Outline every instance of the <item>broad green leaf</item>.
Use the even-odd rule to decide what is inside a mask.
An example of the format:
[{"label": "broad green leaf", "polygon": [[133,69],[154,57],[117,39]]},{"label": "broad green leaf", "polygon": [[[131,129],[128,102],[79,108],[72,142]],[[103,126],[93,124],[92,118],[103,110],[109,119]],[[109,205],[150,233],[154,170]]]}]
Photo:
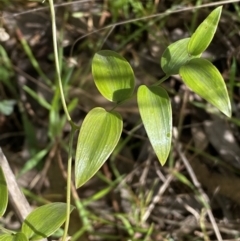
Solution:
[{"label": "broad green leaf", "polygon": [[212,63],[205,59],[194,59],[190,61],[185,65],[180,68],[180,75],[186,85],[200,96],[209,102],[216,107],[222,112],[229,117],[231,116],[231,106],[230,101],[226,87],[226,86],[222,77],[218,70]]},{"label": "broad green leaf", "polygon": [[18,233],[14,234],[10,235],[12,234],[6,234],[0,235],[0,241],[28,241],[28,240],[24,233]]},{"label": "broad green leaf", "polygon": [[6,210],[8,202],[8,192],[6,180],[2,169],[0,165],[0,217],[2,217]]},{"label": "broad green leaf", "polygon": [[140,114],[145,128],[150,141],[157,156],[161,164],[164,165],[167,159],[171,147],[172,129],[172,118],[171,103],[167,93],[164,89],[158,86],[154,86],[148,87],[143,85],[138,88],[137,98]]},{"label": "broad green leaf", "polygon": [[21,232],[14,234],[13,237],[12,241],[28,241],[28,240],[25,234],[23,233],[19,233]]},{"label": "broad green leaf", "polygon": [[211,12],[208,16],[198,27],[191,37],[189,42],[188,45],[188,53],[191,55],[198,55],[205,51],[211,42],[216,31],[220,17],[222,9],[222,5]]},{"label": "broad green leaf", "polygon": [[127,60],[118,54],[112,51],[108,50],[104,50],[97,52],[94,56],[92,64],[92,72],[95,84],[102,95],[107,99],[114,102],[120,102],[130,98],[133,92],[135,83],[133,70]]},{"label": "broad green leaf", "polygon": [[12,241],[13,235],[9,234],[1,234],[0,237],[0,241]]},{"label": "broad green leaf", "polygon": [[[48,237],[56,231],[64,222],[66,218],[66,204],[57,202],[55,203],[47,204],[37,208],[31,212],[23,222],[21,231],[26,235],[28,239],[35,240],[43,239],[44,238]],[[72,211],[73,210],[73,206],[72,205],[71,210]]]},{"label": "broad green leaf", "polygon": [[75,164],[75,179],[76,187],[78,188],[88,181],[100,168],[104,163],[110,155],[116,146],[119,140],[122,130],[122,118],[118,113],[114,111],[108,112],[102,108],[97,107],[93,109],[89,112],[84,120],[79,134],[76,153]]},{"label": "broad green leaf", "polygon": [[164,72],[168,75],[174,75],[179,73],[179,71],[180,67],[193,58],[200,57],[200,55],[198,56],[190,56],[187,50],[187,47],[189,42],[189,38],[186,38],[182,39],[173,43],[167,47],[163,54],[161,58],[161,66]]}]

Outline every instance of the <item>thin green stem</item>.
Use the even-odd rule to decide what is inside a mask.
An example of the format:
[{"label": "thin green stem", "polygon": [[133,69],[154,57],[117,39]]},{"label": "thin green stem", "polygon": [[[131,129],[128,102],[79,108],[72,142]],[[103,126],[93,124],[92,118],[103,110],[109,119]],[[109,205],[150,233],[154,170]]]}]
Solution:
[{"label": "thin green stem", "polygon": [[[135,93],[132,97],[131,95],[131,98],[125,100],[117,103],[115,105],[110,111],[112,111],[116,108],[128,101],[132,98],[136,96],[136,95]],[[169,75],[166,75],[154,84],[150,85],[153,86],[158,86],[159,85],[167,79],[169,78]]]},{"label": "thin green stem", "polygon": [[59,86],[61,98],[62,103],[64,111],[67,117],[67,119],[71,124],[71,125],[73,124],[71,118],[69,114],[65,100],[62,83],[61,76],[60,68],[58,51],[57,40],[56,28],[55,11],[53,1],[54,0],[49,0],[50,11],[51,13],[52,25],[53,43],[54,53],[55,63],[57,78]]},{"label": "thin green stem", "polygon": [[68,156],[67,185],[66,201],[67,205],[66,212],[66,218],[64,232],[63,236],[62,241],[66,241],[66,240],[68,233],[70,219],[71,205],[71,185],[72,159],[73,149],[72,151],[74,133],[78,128],[74,122],[72,121],[68,111],[64,95],[61,77],[58,49],[57,43],[56,24],[55,15],[55,11],[54,7],[53,0],[49,0],[49,1],[52,23],[53,44],[54,50],[55,66],[56,70],[58,83],[60,92],[61,99],[64,111],[71,126],[71,130],[69,140],[69,151]]},{"label": "thin green stem", "polygon": [[154,84],[151,86],[158,86],[159,85],[167,79],[169,78],[169,75],[166,75]]},{"label": "thin green stem", "polygon": [[136,97],[136,94],[133,94],[131,97],[120,102],[115,103],[115,104],[111,109],[110,111],[112,111],[116,108],[124,104],[130,100]]},{"label": "thin green stem", "polygon": [[66,218],[65,224],[63,238],[62,236],[62,241],[65,241],[67,237],[69,225],[70,219],[70,215],[71,209],[70,211],[71,205],[71,181],[72,163],[72,152],[73,140],[74,134],[76,129],[73,127],[70,133],[69,147],[68,160],[68,167],[67,174],[68,172],[67,179],[67,194],[66,201],[67,203]]}]

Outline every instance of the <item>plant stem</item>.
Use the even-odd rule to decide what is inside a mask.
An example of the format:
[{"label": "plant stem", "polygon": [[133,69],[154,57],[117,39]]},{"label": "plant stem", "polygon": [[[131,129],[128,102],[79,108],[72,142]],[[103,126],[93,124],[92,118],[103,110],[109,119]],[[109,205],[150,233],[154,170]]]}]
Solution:
[{"label": "plant stem", "polygon": [[167,79],[169,78],[169,75],[166,75],[154,84],[151,86],[158,86],[159,85]]},{"label": "plant stem", "polygon": [[53,44],[54,50],[55,66],[57,75],[57,79],[59,87],[61,99],[64,111],[71,126],[69,145],[68,162],[68,167],[67,174],[68,172],[67,179],[67,186],[66,201],[67,205],[66,212],[66,218],[64,232],[63,236],[62,241],[66,241],[67,236],[68,232],[70,218],[71,198],[71,187],[72,157],[72,153],[73,139],[75,131],[76,130],[78,129],[77,125],[72,121],[68,111],[64,95],[61,77],[58,49],[57,43],[56,24],[55,15],[55,11],[54,7],[53,0],[49,0],[50,11],[51,13],[52,24]]},{"label": "plant stem", "polygon": [[54,7],[53,0],[49,0],[50,11],[51,13],[52,25],[53,43],[54,52],[55,64],[57,79],[60,91],[61,99],[64,111],[67,117],[67,119],[70,123],[72,125],[73,123],[69,114],[65,100],[62,83],[60,69],[59,59],[58,52],[57,39],[56,28],[55,11]]},{"label": "plant stem", "polygon": [[67,237],[69,225],[70,218],[70,214],[71,198],[71,181],[72,163],[72,153],[73,139],[76,128],[73,127],[70,133],[69,142],[69,146],[68,161],[68,165],[67,174],[68,172],[67,179],[67,192],[66,201],[67,203],[66,218],[64,230],[64,233],[62,239],[62,241],[65,241]]}]

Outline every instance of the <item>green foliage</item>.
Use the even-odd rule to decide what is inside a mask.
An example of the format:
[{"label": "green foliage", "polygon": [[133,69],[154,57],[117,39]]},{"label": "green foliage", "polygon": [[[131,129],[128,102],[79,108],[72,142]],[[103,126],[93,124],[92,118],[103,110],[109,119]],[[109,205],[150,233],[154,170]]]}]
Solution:
[{"label": "green foliage", "polygon": [[52,109],[51,108],[51,105],[41,96],[40,96],[34,91],[26,85],[22,87],[24,88],[23,89],[33,98],[37,101],[40,105],[48,110]]},{"label": "green foliage", "polygon": [[20,232],[16,233],[13,237],[13,241],[28,241],[28,240],[25,234]]},{"label": "green foliage", "polygon": [[4,46],[0,45],[0,77],[1,75],[0,81],[4,83],[4,84],[15,97],[16,95],[16,90],[14,85],[16,84],[11,81],[10,81],[14,74],[14,72],[11,65],[11,60],[10,60],[6,51],[3,47]]},{"label": "green foliage", "polygon": [[51,146],[49,146],[44,149],[38,152],[32,156],[33,157],[29,159],[24,165],[19,173],[19,175],[22,175],[35,167],[39,164],[42,159],[46,156],[49,151]]},{"label": "green foliage", "polygon": [[[185,84],[195,92],[216,107],[227,116],[231,116],[231,106],[224,80],[215,66],[210,61],[200,58],[202,53],[209,45],[216,31],[221,14],[222,6],[212,12],[197,29],[191,38],[184,38],[168,46],[161,57],[160,64],[166,76],[152,86],[141,85],[137,91],[137,99],[140,115],[146,132],[161,165],[166,163],[171,148],[172,130],[172,117],[171,102],[166,90],[159,85],[171,75],[180,74]],[[83,122],[79,133],[75,161],[75,184],[78,188],[85,184],[101,167],[113,152],[119,141],[123,127],[122,116],[113,109],[109,111],[99,107],[97,107],[89,111]],[[120,104],[130,99],[133,95],[135,84],[135,79],[133,71],[128,61],[117,53],[107,50],[102,50],[95,54],[92,63],[92,72],[95,84],[102,96],[115,104],[114,109]],[[53,203],[42,206],[31,212],[22,224],[21,232],[14,234],[0,234],[0,240],[15,241],[37,240],[48,237],[61,227],[64,222],[68,223],[70,212],[74,209],[70,204],[72,142],[70,140],[68,171],[68,203]],[[72,121],[67,107],[72,108],[76,106],[76,100],[66,106],[59,65],[56,56],[58,56],[56,34],[53,27],[54,49],[59,85],[55,90],[52,102],[50,103],[39,97],[36,93],[26,86],[24,88],[38,103],[49,111],[49,136],[52,142],[59,134],[68,120],[72,129],[71,134],[72,141],[74,132],[78,128]],[[4,214],[8,200],[6,182],[1,167],[0,169],[0,217]],[[25,40],[21,39],[22,45],[32,64],[47,84],[52,87],[52,83],[41,69]],[[40,152],[35,147],[33,157],[23,170],[25,171],[37,164],[39,160],[49,152],[51,145]],[[0,54],[4,56],[3,64],[0,68],[0,73],[4,74],[3,80],[6,86],[11,90],[11,85],[8,80],[10,75],[6,74],[6,68],[11,68],[4,52],[0,45]],[[25,114],[23,114],[23,123],[31,145],[36,146],[35,132]],[[0,101],[0,111],[5,115],[10,114],[14,103]],[[128,229],[130,236],[134,234],[131,224],[125,217],[119,217]],[[131,0],[119,0],[112,3],[123,7],[128,12],[124,3],[135,3]],[[61,107],[59,101],[60,97],[66,116],[61,118],[60,113]],[[95,195],[95,200],[111,190],[106,189]],[[139,1],[134,10],[143,11],[143,5]],[[53,22],[55,23],[53,2],[49,0],[51,8]],[[66,236],[68,224],[65,229]]]},{"label": "green foliage", "polygon": [[12,241],[12,237],[14,237],[10,234],[1,234],[0,237],[0,241]]},{"label": "green foliage", "polygon": [[164,89],[158,86],[154,86],[148,87],[144,85],[139,87],[137,95],[138,97],[138,104],[141,117],[145,128],[151,143],[156,154],[161,164],[164,165],[167,159],[171,147],[172,127],[172,116],[171,103],[167,93]]},{"label": "green foliage", "polygon": [[188,46],[188,54],[196,56],[204,52],[211,42],[216,31],[220,17],[222,9],[222,5],[211,12],[206,19],[202,22],[194,33],[191,37]]},{"label": "green foliage", "polygon": [[167,47],[163,54],[161,58],[161,66],[164,72],[168,75],[174,75],[179,73],[179,70],[181,66],[182,66],[190,60],[197,57],[200,57],[200,55],[196,56],[191,56],[187,51],[187,47],[189,43],[190,38],[184,38],[173,43]]},{"label": "green foliage", "polygon": [[6,180],[3,172],[1,166],[0,167],[0,198],[1,196],[0,201],[0,217],[2,217],[6,210],[8,202],[8,192]]},{"label": "green foliage", "polygon": [[21,233],[17,233],[15,234],[4,234],[0,235],[0,241],[28,241],[27,236],[26,238],[25,234]]},{"label": "green foliage", "polygon": [[92,67],[92,71],[95,83],[98,89],[103,96],[107,99],[114,102],[120,102],[130,98],[133,92],[135,83],[134,79],[134,75],[131,67],[129,63],[123,57],[116,53],[112,51],[107,50],[103,50],[96,53],[93,59]]},{"label": "green foliage", "polygon": [[[159,160],[162,165],[166,162],[171,147],[172,125],[172,114],[170,100],[166,91],[158,85],[169,76],[175,74],[180,74],[187,86],[215,106],[227,116],[231,116],[231,109],[229,97],[222,77],[218,70],[208,61],[200,58],[202,53],[210,43],[216,30],[221,12],[221,6],[212,12],[203,22],[196,31],[191,38],[186,38],[178,41],[168,46],[161,58],[161,66],[166,75],[164,78],[153,86],[148,87],[144,85],[139,87],[137,95],[137,99],[140,113],[142,120],[150,141]],[[98,89],[103,96],[109,100],[118,103],[126,100],[131,97],[134,86],[134,76],[131,67],[125,59],[113,51],[103,50],[95,54],[92,64],[92,70],[95,83]],[[88,117],[84,121],[79,140],[76,159],[77,163],[76,168],[76,183],[77,187],[83,185],[101,166],[104,163],[115,147],[116,143],[109,148],[104,143],[108,143],[107,136],[110,136],[109,143],[114,133],[114,129],[110,130],[104,124],[98,126],[99,130],[95,130],[96,120]],[[100,153],[104,153],[104,158],[99,158]],[[93,132],[97,133],[95,141],[93,137]],[[208,36],[204,41],[201,36]],[[120,132],[118,128],[117,134],[119,139]],[[78,180],[82,178],[82,183]],[[103,142],[100,146],[99,142]]]},{"label": "green foliage", "polygon": [[23,48],[23,49],[28,57],[32,65],[35,69],[41,78],[50,86],[53,84],[51,82],[46,75],[42,70],[32,51],[26,39],[22,36],[20,37],[19,38],[20,42]]},{"label": "green foliage", "polygon": [[12,114],[14,106],[16,103],[16,101],[14,100],[2,100],[4,101],[0,101],[0,113],[7,116],[11,114]]},{"label": "green foliage", "polygon": [[[54,233],[57,229],[59,229],[66,219],[66,204],[64,203],[59,203],[55,203],[47,204],[43,206],[37,208],[29,214],[25,220],[24,221],[22,225],[21,231],[25,234],[28,239],[34,240],[38,240],[49,236]],[[73,209],[73,207],[71,207],[71,212]]]},{"label": "green foliage", "polygon": [[118,113],[114,111],[108,112],[102,108],[93,108],[88,114],[84,120],[79,134],[77,147],[76,154],[75,175],[75,179],[76,187],[80,187],[87,181],[97,172],[107,159],[112,152],[116,146],[119,140],[122,130],[122,118]]},{"label": "green foliage", "polygon": [[205,59],[199,59],[193,59],[184,65],[180,69],[180,74],[185,84],[200,96],[212,104],[229,117],[231,117],[231,105],[226,86],[223,79],[221,75],[217,69],[212,63]]}]

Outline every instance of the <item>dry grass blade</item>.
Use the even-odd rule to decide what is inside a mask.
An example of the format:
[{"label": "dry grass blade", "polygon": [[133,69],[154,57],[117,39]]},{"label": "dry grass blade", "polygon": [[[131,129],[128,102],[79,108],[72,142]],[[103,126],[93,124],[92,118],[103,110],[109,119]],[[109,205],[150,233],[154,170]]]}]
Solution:
[{"label": "dry grass blade", "polygon": [[[209,200],[208,196],[207,195],[202,188],[200,182],[198,181],[196,176],[189,162],[181,149],[181,145],[177,145],[177,151],[187,170],[191,178],[193,183],[202,197],[205,203],[210,207]],[[207,208],[207,213],[211,222],[217,238],[218,240],[219,241],[223,241],[222,237],[220,232],[213,214],[210,208]]]},{"label": "dry grass blade", "polygon": [[151,203],[143,216],[142,221],[142,222],[146,222],[146,221],[149,217],[151,214],[151,213],[155,207],[158,202],[160,201],[161,197],[167,189],[169,186],[174,177],[171,173],[169,176],[168,174],[168,176],[163,184],[159,189],[158,193],[157,194],[153,199]]}]

